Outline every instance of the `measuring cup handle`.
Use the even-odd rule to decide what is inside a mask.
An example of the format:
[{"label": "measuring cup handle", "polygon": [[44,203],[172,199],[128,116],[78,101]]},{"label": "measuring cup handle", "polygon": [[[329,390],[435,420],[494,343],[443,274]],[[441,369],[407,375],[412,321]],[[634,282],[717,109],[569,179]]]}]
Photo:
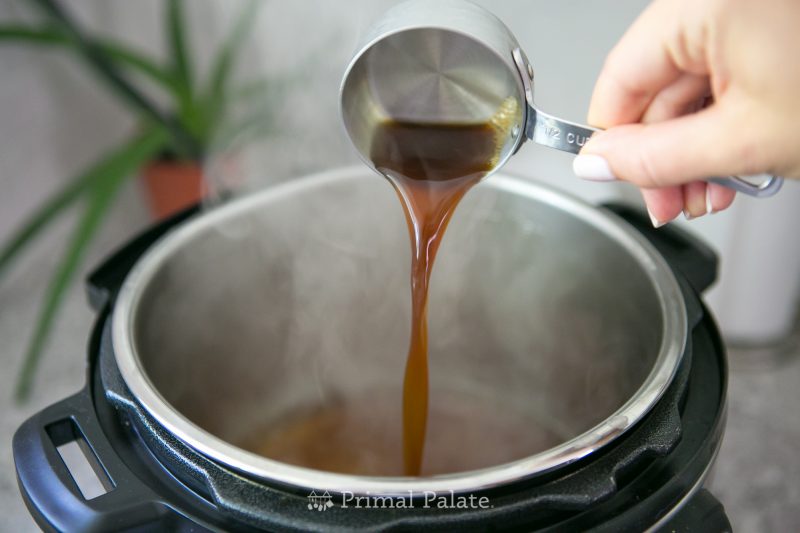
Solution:
[{"label": "measuring cup handle", "polygon": [[[528,120],[529,129],[526,133],[528,137],[538,144],[564,151],[577,154],[592,135],[600,129],[563,120],[529,106],[529,112],[534,114],[534,120]],[[763,198],[772,196],[779,191],[783,183],[783,177],[771,176],[759,183],[753,183],[737,176],[711,178],[706,180],[754,197]]]},{"label": "measuring cup handle", "polygon": [[772,175],[760,183],[752,183],[740,177],[736,176],[710,178],[706,181],[718,184],[757,198],[764,198],[772,196],[780,190],[783,184],[784,178]]},{"label": "measuring cup handle", "polygon": [[538,110],[529,106],[529,112],[534,114],[534,120],[527,120],[529,131],[526,132],[528,138],[541,145],[572,153],[577,154],[593,134],[600,129],[563,120]]}]

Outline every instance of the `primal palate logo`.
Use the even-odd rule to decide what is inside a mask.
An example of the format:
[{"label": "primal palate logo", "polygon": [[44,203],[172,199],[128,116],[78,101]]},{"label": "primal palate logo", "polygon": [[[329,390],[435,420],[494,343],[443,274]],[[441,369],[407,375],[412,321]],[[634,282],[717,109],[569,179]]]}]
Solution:
[{"label": "primal palate logo", "polygon": [[318,495],[313,489],[310,494],[307,496],[308,502],[307,506],[309,510],[325,511],[326,510],[334,505],[332,497],[327,490],[322,495]]},{"label": "primal palate logo", "polygon": [[441,493],[426,491],[417,493],[411,490],[407,491],[407,495],[387,495],[367,493],[363,495],[357,495],[349,490],[333,496],[326,490],[322,495],[312,490],[307,497],[309,510],[324,511],[335,506],[345,509],[351,508],[358,509],[374,509],[378,508],[389,509],[485,509],[493,507],[487,496],[477,496],[473,494],[457,495],[452,490]]}]

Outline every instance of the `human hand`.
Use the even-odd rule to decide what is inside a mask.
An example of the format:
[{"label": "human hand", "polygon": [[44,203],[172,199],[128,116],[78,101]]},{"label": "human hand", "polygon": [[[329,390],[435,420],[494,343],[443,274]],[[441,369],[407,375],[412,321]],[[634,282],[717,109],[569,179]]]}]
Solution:
[{"label": "human hand", "polygon": [[588,123],[608,130],[593,135],[573,164],[576,175],[593,180],[621,179],[639,185],[656,228],[684,212],[687,219],[726,209],[733,201],[735,192],[720,185],[698,181],[711,176],[746,175],[765,173],[800,178],[800,137],[795,133],[800,117],[800,2],[795,0],[654,0],[633,24],[607,58],[596,84],[589,109]]}]

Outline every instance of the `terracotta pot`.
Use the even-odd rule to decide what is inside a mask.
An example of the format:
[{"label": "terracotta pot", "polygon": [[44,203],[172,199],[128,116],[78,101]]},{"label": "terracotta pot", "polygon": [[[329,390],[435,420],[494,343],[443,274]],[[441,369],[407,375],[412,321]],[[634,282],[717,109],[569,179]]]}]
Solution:
[{"label": "terracotta pot", "polygon": [[175,161],[153,161],[145,166],[142,172],[142,176],[144,187],[151,213],[155,219],[162,219],[201,200],[204,195],[205,187],[201,165],[195,162]]}]

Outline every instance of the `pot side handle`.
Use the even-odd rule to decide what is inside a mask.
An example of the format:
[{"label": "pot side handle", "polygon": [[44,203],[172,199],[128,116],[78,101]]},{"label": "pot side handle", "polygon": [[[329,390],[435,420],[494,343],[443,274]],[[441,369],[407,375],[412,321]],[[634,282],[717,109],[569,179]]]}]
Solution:
[{"label": "pot side handle", "polygon": [[[12,447],[18,483],[24,502],[37,524],[45,531],[120,531],[137,526],[159,522],[168,510],[155,493],[141,482],[125,465],[113,450],[94,417],[90,398],[87,391],[82,391],[48,407],[28,419],[14,434]],[[85,497],[59,451],[59,447],[76,441],[97,477],[106,492],[94,497]]]},{"label": "pot side handle", "polygon": [[601,205],[622,218],[636,229],[640,233],[661,253],[672,268],[684,276],[695,291],[702,293],[716,280],[718,269],[718,259],[716,253],[706,244],[701,240],[673,224],[669,224],[657,229],[653,227],[648,216],[644,211],[626,204],[613,202]]},{"label": "pot side handle", "polygon": [[86,281],[86,287],[89,303],[94,310],[98,311],[114,300],[127,275],[142,255],[156,242],[171,229],[193,216],[201,209],[199,204],[180,212],[148,228],[115,252],[89,274]]}]

